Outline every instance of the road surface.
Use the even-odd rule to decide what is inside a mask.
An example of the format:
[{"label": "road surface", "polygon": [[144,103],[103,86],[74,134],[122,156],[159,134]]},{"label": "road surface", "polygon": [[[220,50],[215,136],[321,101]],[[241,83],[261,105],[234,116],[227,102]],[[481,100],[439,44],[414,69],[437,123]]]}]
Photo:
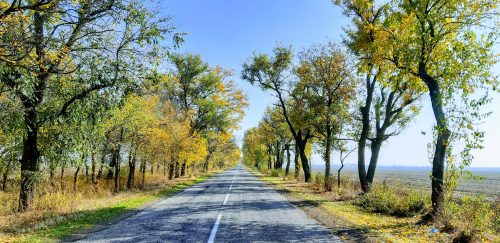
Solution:
[{"label": "road surface", "polygon": [[235,168],[210,178],[204,182],[190,187],[182,192],[163,200],[148,207],[131,217],[86,236],[79,242],[341,242],[338,237],[334,236],[323,226],[289,203],[285,198],[268,186],[263,183],[241,166]]}]

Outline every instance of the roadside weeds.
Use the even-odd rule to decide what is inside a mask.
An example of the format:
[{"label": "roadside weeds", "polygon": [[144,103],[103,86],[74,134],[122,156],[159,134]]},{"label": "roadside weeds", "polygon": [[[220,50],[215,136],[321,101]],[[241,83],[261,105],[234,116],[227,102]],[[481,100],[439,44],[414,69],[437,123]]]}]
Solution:
[{"label": "roadside weeds", "polygon": [[219,172],[213,172],[190,178],[184,178],[175,181],[162,187],[144,191],[133,190],[119,193],[113,196],[100,198],[105,203],[99,203],[90,207],[85,210],[77,210],[73,212],[60,215],[55,215],[44,220],[37,225],[43,224],[43,226],[31,229],[27,229],[26,232],[0,232],[0,242],[43,242],[74,241],[82,238],[90,233],[100,231],[109,225],[125,219],[134,215],[143,209],[161,200],[169,197],[182,191],[186,188],[193,185],[204,181]]}]

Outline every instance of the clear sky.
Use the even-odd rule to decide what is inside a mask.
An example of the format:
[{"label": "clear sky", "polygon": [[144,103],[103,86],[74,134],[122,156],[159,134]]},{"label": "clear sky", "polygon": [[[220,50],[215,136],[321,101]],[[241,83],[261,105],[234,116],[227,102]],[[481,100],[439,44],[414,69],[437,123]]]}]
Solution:
[{"label": "clear sky", "polygon": [[[179,51],[199,54],[211,65],[219,65],[225,68],[233,70],[235,74],[233,79],[240,88],[244,90],[248,97],[249,105],[237,136],[241,139],[245,130],[257,125],[266,107],[274,102],[274,98],[264,93],[257,87],[253,87],[245,81],[240,78],[241,67],[244,62],[253,52],[270,53],[276,45],[292,46],[297,51],[312,44],[333,41],[339,43],[344,35],[343,30],[350,22],[342,13],[340,9],[329,0],[168,0],[160,2],[161,14],[173,16],[178,31],[188,33],[182,46]],[[432,139],[433,116],[429,104],[428,97],[424,96],[422,101],[424,108],[409,128],[398,136],[390,139],[382,149],[379,161],[380,165],[397,165],[428,166],[429,162],[427,150],[427,145]],[[485,144],[485,149],[477,153],[473,166],[500,167],[500,110],[498,105],[500,101],[500,95],[495,94],[493,101],[486,109],[495,112],[482,127],[487,131]],[[320,156],[313,156],[313,163],[321,163]],[[356,158],[354,154],[347,162],[353,164]]]}]

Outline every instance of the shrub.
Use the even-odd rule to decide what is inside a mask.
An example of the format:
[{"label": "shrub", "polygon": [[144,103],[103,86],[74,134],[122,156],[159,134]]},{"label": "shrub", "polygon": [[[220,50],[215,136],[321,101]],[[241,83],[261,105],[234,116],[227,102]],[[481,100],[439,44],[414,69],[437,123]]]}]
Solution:
[{"label": "shrub", "polygon": [[441,218],[438,222],[445,231],[455,231],[458,233],[454,240],[459,242],[466,241],[483,240],[483,237],[488,230],[495,226],[494,206],[482,196],[465,196],[460,199],[461,200],[455,201],[450,200],[446,202],[444,211],[440,218]]},{"label": "shrub", "polygon": [[279,177],[281,173],[281,170],[277,169],[272,169],[271,172],[271,176],[274,177]]},{"label": "shrub", "polygon": [[339,187],[337,184],[337,178],[334,179],[334,184],[336,189],[335,191],[337,196],[336,200],[347,201],[351,201],[357,198],[360,190],[359,183],[344,175],[341,179],[341,183]]},{"label": "shrub", "polygon": [[313,176],[313,183],[318,185],[319,186],[325,185],[324,184],[324,175],[320,173],[314,173]]},{"label": "shrub", "polygon": [[311,183],[309,184],[311,189],[316,190],[323,190],[324,188],[324,174],[322,173],[312,173],[311,176]]},{"label": "shrub", "polygon": [[375,212],[400,217],[414,216],[425,211],[428,207],[427,201],[424,196],[413,191],[400,190],[396,190],[387,186],[379,185],[373,185],[370,193],[363,194],[355,203],[365,209],[371,212]]},{"label": "shrub", "polygon": [[332,176],[330,176],[325,184],[325,190],[328,191],[332,191],[333,188],[336,184],[336,179]]},{"label": "shrub", "polygon": [[493,221],[493,229],[494,229],[496,233],[500,233],[500,196],[496,198],[496,200],[493,205],[494,216]]},{"label": "shrub", "polygon": [[465,235],[471,236],[480,235],[488,229],[492,222],[493,212],[489,203],[481,196],[478,197],[464,196],[461,201],[461,206],[458,215],[461,219],[460,222],[465,225],[464,231]]}]

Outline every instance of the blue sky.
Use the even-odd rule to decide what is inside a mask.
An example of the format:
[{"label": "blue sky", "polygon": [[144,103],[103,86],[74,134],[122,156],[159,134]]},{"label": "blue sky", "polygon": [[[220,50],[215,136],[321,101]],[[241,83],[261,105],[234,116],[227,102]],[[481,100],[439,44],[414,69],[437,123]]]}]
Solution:
[{"label": "blue sky", "polygon": [[[349,19],[342,15],[342,11],[329,0],[188,0],[169,0],[160,2],[161,14],[172,16],[178,31],[188,33],[182,46],[179,51],[200,54],[202,58],[213,66],[218,65],[235,72],[233,79],[240,88],[244,90],[248,97],[249,105],[244,119],[241,124],[241,130],[237,132],[237,136],[242,137],[244,130],[256,126],[261,118],[266,106],[272,104],[274,100],[270,95],[264,93],[257,87],[253,87],[245,81],[241,80],[240,75],[241,67],[245,60],[255,52],[268,53],[277,45],[292,46],[295,50],[299,50],[312,44],[333,41],[338,43],[342,40],[343,30],[349,23]],[[392,138],[386,143],[381,152],[379,163],[383,165],[396,165],[429,166],[427,144],[432,140],[431,131],[433,124],[433,119],[427,96],[423,100],[424,108],[413,124],[397,137]],[[481,128],[487,131],[484,150],[477,152],[473,166],[500,166],[500,151],[500,111],[497,106],[500,101],[500,95],[495,94],[492,104],[485,109],[499,111],[493,114]],[[321,163],[319,156],[313,156],[313,163]],[[348,163],[354,163],[355,159],[354,155],[349,158]],[[426,135],[422,135],[422,131],[426,131]]]}]

